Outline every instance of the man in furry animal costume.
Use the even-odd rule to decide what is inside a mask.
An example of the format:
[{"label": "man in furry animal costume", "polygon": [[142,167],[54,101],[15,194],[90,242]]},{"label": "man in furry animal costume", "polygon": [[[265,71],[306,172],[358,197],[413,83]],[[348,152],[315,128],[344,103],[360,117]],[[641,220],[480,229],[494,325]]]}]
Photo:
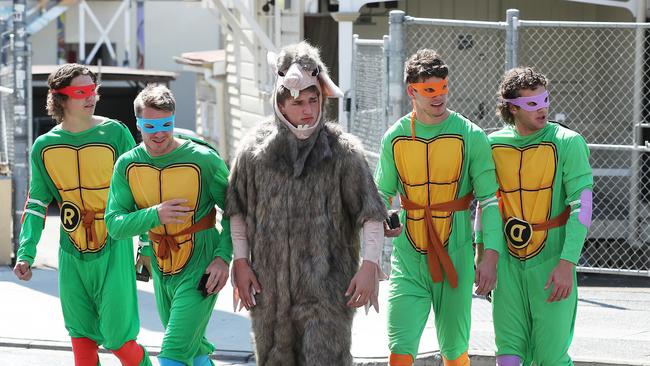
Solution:
[{"label": "man in furry animal costume", "polygon": [[[378,279],[381,274],[378,263],[383,239],[383,221],[386,216],[386,210],[375,186],[360,143],[350,135],[343,133],[337,124],[323,122],[325,96],[341,96],[341,92],[330,79],[317,49],[304,42],[285,47],[276,59],[270,55],[278,76],[272,102],[276,117],[261,124],[241,148],[232,167],[225,214],[230,216],[235,256],[233,271],[236,295],[241,297],[242,305],[251,310],[258,366],[284,366],[303,365],[344,366],[353,364],[350,350],[352,321],[355,308],[371,303],[376,307]],[[359,230],[364,227],[364,260],[359,268]]]}]

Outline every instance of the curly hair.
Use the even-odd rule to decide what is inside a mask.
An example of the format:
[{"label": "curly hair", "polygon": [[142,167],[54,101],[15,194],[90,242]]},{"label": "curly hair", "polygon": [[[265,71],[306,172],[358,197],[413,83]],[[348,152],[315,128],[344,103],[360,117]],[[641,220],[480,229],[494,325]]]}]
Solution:
[{"label": "curly hair", "polygon": [[61,66],[48,76],[47,82],[50,90],[47,96],[46,107],[47,113],[55,119],[57,123],[61,123],[63,121],[64,113],[63,102],[70,98],[66,95],[60,94],[55,94],[50,91],[69,86],[74,78],[81,75],[87,75],[91,77],[93,83],[97,83],[97,76],[87,67],[80,64],[73,63],[71,64],[65,64]]},{"label": "curly hair", "polygon": [[175,99],[173,94],[166,86],[159,84],[148,84],[137,96],[134,101],[134,112],[137,117],[141,117],[143,110],[147,107],[162,111],[175,112]]},{"label": "curly hair", "polygon": [[514,125],[514,117],[510,111],[508,103],[503,99],[512,99],[520,97],[519,91],[523,89],[528,89],[532,90],[540,86],[547,87],[548,79],[542,74],[534,70],[530,67],[518,67],[506,71],[499,86],[497,108],[497,116],[501,117],[508,125]]},{"label": "curly hair", "polygon": [[421,82],[431,77],[438,77],[443,79],[447,77],[449,72],[448,67],[437,53],[431,49],[420,49],[417,53],[411,55],[405,63],[404,74],[404,79],[406,84]]}]

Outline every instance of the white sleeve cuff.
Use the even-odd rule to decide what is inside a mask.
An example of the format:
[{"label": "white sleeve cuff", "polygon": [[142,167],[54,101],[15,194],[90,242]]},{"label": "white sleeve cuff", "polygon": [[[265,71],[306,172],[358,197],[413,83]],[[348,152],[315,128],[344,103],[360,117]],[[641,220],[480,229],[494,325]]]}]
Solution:
[{"label": "white sleeve cuff", "polygon": [[364,223],[363,228],[364,249],[363,258],[365,260],[371,261],[380,265],[379,261],[383,247],[384,235],[384,229],[383,222],[370,220]]},{"label": "white sleeve cuff", "polygon": [[232,236],[233,250],[234,260],[244,258],[249,259],[249,249],[246,232],[247,232],[247,226],[243,216],[239,214],[240,215],[235,215],[230,218],[231,238]]}]

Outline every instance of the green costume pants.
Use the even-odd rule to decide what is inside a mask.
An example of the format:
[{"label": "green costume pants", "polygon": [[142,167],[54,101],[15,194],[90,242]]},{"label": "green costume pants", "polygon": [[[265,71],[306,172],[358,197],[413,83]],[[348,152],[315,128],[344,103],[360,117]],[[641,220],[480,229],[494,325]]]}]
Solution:
[{"label": "green costume pants", "polygon": [[538,366],[556,366],[573,365],[568,353],[573,334],[577,304],[577,291],[575,269],[574,272],[574,287],[568,298],[560,301],[550,303],[546,301],[552,290],[552,286],[547,290],[543,289],[552,271],[558,263],[559,258],[554,258],[530,268],[525,268],[526,263],[507,257],[499,261],[498,270],[498,281],[493,298],[493,314],[497,355],[517,355],[524,361],[522,365],[530,365],[532,361]]},{"label": "green costume pants", "polygon": [[426,255],[419,254],[410,248],[395,247],[393,254],[388,310],[388,331],[390,352],[396,354],[410,354],[415,360],[421,336],[432,306],[434,311],[437,336],[442,355],[449,360],[454,360],[467,351],[471,322],[471,312],[472,290],[474,278],[473,247],[468,245],[449,253],[451,259],[458,274],[458,288],[451,288],[447,280],[437,283],[432,282],[429,272]]},{"label": "green costume pants", "polygon": [[[159,358],[171,359],[191,366],[195,358],[202,355],[208,355],[214,351],[215,347],[205,338],[205,332],[217,299],[216,295],[209,296],[205,299],[197,287],[208,263],[197,266],[193,272],[188,272],[191,268],[186,268],[181,274],[172,276],[162,276],[155,264],[153,265],[155,294],[157,307],[165,332],[163,339],[162,348]],[[156,260],[152,256],[152,261]]]},{"label": "green costume pants", "polygon": [[128,341],[136,339],[139,331],[139,321],[136,290],[133,249],[126,241],[115,241],[104,255],[89,261],[79,259],[62,250],[59,251],[59,289],[65,326],[72,338],[89,338],[110,350],[117,350]]}]

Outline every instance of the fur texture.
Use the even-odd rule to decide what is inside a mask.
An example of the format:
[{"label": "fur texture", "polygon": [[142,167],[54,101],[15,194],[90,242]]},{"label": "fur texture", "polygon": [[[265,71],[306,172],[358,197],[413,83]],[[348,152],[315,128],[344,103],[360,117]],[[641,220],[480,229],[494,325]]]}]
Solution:
[{"label": "fur texture", "polygon": [[296,63],[303,67],[306,70],[314,71],[318,69],[320,71],[327,72],[327,68],[320,58],[320,53],[318,49],[310,45],[306,42],[299,42],[301,43],[294,44],[284,47],[277,57],[276,70],[284,75],[291,65],[292,64]]},{"label": "fur texture", "polygon": [[256,296],[257,304],[251,311],[258,366],[347,366],[353,364],[350,352],[352,323],[354,310],[347,307],[344,293],[359,265],[359,232],[364,222],[370,219],[382,221],[386,216],[386,210],[374,183],[360,143],[350,135],[343,133],[337,124],[322,123],[320,129],[307,140],[298,140],[278,119],[264,122],[242,146],[233,164],[227,198],[226,216],[241,214],[246,219],[253,271],[262,285],[262,293]]}]

